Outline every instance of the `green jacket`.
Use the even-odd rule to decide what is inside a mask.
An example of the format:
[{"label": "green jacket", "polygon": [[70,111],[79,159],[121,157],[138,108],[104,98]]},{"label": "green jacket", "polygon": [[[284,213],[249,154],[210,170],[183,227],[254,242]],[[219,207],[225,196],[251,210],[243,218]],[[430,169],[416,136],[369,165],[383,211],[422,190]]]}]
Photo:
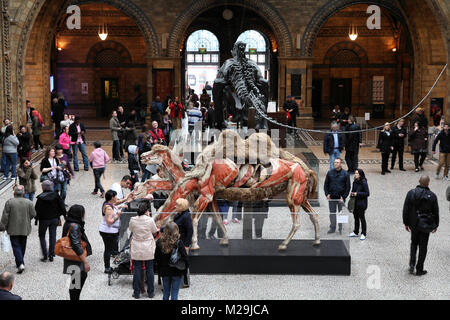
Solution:
[{"label": "green jacket", "polygon": [[32,202],[29,200],[22,197],[16,197],[8,200],[5,204],[2,217],[0,223],[10,236],[28,236],[31,232],[31,221],[36,215],[36,213]]},{"label": "green jacket", "polygon": [[31,166],[23,170],[20,166],[17,170],[17,174],[19,178],[19,184],[24,186],[24,189],[25,193],[35,193],[36,191],[35,180],[39,178],[38,177],[35,172],[33,168]]},{"label": "green jacket", "polygon": [[38,117],[33,117],[32,130],[32,132],[33,136],[37,136],[41,134],[41,132],[40,123]]}]

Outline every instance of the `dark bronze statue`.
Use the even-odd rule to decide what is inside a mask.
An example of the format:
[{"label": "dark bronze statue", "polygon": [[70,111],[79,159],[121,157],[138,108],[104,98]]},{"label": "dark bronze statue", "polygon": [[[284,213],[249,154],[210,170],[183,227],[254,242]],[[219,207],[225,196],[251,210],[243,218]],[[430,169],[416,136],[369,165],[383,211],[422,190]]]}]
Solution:
[{"label": "dark bronze statue", "polygon": [[248,125],[248,119],[249,109],[255,108],[255,129],[267,129],[267,121],[260,113],[266,114],[268,101],[268,82],[264,79],[258,66],[255,62],[246,58],[245,53],[246,44],[242,42],[236,42],[233,48],[232,53],[233,58],[228,59],[219,70],[213,88],[213,97],[215,105],[216,127],[221,130],[227,127],[224,121],[224,110],[233,115],[233,120],[245,127]]}]

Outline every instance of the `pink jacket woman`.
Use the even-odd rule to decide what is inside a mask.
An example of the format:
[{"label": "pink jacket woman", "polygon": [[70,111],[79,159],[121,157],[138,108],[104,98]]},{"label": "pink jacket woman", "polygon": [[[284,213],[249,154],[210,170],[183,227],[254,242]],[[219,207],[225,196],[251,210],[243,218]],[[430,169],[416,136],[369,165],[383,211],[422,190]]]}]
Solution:
[{"label": "pink jacket woman", "polygon": [[65,151],[69,150],[70,146],[70,136],[65,132],[64,132],[60,134],[59,139],[59,143]]}]

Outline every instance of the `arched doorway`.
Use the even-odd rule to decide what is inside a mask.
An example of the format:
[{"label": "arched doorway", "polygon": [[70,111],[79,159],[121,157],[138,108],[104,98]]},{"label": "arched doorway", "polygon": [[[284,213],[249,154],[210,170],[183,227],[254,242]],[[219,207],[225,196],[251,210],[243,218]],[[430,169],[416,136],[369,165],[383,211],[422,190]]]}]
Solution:
[{"label": "arched doorway", "polygon": [[[96,64],[87,58],[90,50],[98,42],[102,42],[97,35],[100,20],[105,21],[109,27],[109,34],[106,41],[114,41],[120,44],[130,52],[132,63],[118,61],[121,66],[134,71],[142,69],[138,72],[130,72],[124,82],[126,86],[120,86],[118,90],[124,90],[125,103],[134,102],[128,96],[136,96],[133,80],[139,83],[142,95],[146,95],[152,88],[147,85],[148,72],[146,71],[147,57],[151,55],[159,55],[159,49],[156,35],[148,19],[136,5],[132,3],[124,5],[120,0],[106,0],[102,2],[108,5],[82,0],[57,0],[53,1],[36,2],[28,14],[29,29],[21,35],[17,60],[17,83],[18,103],[23,109],[25,99],[30,100],[42,115],[46,124],[51,126],[51,86],[62,93],[67,100],[70,108],[75,108],[84,117],[97,117],[97,98],[102,96],[98,89],[102,85],[92,79],[96,67],[106,67],[105,63]],[[81,9],[83,28],[79,30],[68,30],[66,26],[67,15],[66,10],[69,4],[78,4]],[[20,108],[17,113],[17,122],[23,123],[23,113]],[[135,37],[132,45],[124,44],[123,38]],[[121,58],[123,50],[117,46],[108,50],[116,50]],[[99,59],[104,61],[106,53],[102,53]],[[114,60],[114,54],[110,51],[110,58]],[[135,47],[139,48],[140,53],[135,52]],[[117,75],[117,69],[110,74]],[[49,127],[43,131],[50,131]],[[77,72],[80,76],[74,77]]]},{"label": "arched doorway", "polygon": [[[257,60],[262,69],[262,73],[269,82],[270,89],[269,90],[270,100],[278,100],[278,72],[279,46],[278,39],[283,37],[272,28],[273,21],[268,21],[258,12],[251,7],[236,4],[220,5],[215,4],[207,8],[202,8],[201,12],[191,20],[190,24],[186,26],[186,30],[179,46],[179,53],[182,58],[181,73],[182,87],[187,88],[185,71],[187,62],[187,39],[198,30],[207,30],[212,33],[217,37],[220,49],[218,53],[219,60],[217,65],[221,66],[227,59],[231,58],[231,51],[234,44],[240,36],[251,45],[247,47],[249,58]],[[169,41],[179,36],[179,34],[174,32],[169,36]],[[189,8],[189,15],[194,15],[194,11]],[[186,20],[180,21],[175,24],[185,24]],[[251,5],[254,1],[250,1],[246,4]],[[170,49],[172,44],[169,44],[169,55]],[[282,28],[281,24],[278,28]],[[191,56],[191,59],[196,57]]]},{"label": "arched doorway", "polygon": [[217,71],[219,67],[219,56],[220,52],[219,41],[213,33],[207,30],[199,30],[194,32],[187,38],[186,45],[185,63],[186,67],[186,78],[185,80],[188,87],[199,95],[200,95],[206,84],[212,85],[216,77]]},{"label": "arched doorway", "polygon": [[[328,126],[331,111],[335,105],[339,105],[342,113],[347,107],[353,115],[359,117],[364,117],[366,113],[371,113],[371,118],[392,119],[412,107],[413,95],[412,95],[415,53],[408,28],[404,20],[400,19],[397,11],[393,12],[385,7],[381,7],[381,28],[371,30],[367,28],[367,4],[357,4],[348,6],[336,12],[327,19],[318,31],[311,52],[313,59],[312,97],[311,101],[313,116],[316,120],[323,120],[324,126]],[[355,40],[349,38],[349,26],[356,26],[359,34]]]}]

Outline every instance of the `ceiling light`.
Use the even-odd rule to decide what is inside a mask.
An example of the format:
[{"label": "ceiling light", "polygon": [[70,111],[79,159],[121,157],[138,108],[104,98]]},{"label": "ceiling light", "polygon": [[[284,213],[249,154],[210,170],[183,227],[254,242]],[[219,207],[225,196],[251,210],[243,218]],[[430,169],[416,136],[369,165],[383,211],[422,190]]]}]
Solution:
[{"label": "ceiling light", "polygon": [[351,25],[349,28],[349,34],[348,34],[350,39],[353,41],[355,41],[357,39],[358,35],[357,27],[355,25]]},{"label": "ceiling light", "polygon": [[106,39],[108,36],[108,32],[106,24],[102,24],[99,28],[98,35],[102,41],[106,40]]}]

